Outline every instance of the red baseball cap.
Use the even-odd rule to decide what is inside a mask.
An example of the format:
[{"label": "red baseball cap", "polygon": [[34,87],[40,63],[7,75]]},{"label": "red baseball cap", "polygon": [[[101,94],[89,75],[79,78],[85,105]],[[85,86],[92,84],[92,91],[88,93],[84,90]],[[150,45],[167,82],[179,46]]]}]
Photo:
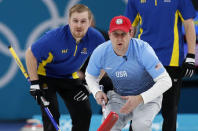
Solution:
[{"label": "red baseball cap", "polygon": [[109,29],[110,33],[115,30],[121,30],[127,33],[127,31],[128,33],[131,27],[131,23],[129,19],[130,18],[128,18],[124,16],[117,16],[115,17],[111,20]]}]

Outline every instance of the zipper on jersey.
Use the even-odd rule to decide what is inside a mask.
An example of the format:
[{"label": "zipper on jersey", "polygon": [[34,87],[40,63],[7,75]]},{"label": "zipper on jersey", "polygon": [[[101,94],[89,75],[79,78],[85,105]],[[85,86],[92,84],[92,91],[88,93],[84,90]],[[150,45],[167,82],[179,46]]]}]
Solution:
[{"label": "zipper on jersey", "polygon": [[76,41],[76,45],[74,53],[74,57],[75,56],[78,48],[78,45],[80,41]]},{"label": "zipper on jersey", "polygon": [[157,0],[155,0],[155,6],[157,6]]}]

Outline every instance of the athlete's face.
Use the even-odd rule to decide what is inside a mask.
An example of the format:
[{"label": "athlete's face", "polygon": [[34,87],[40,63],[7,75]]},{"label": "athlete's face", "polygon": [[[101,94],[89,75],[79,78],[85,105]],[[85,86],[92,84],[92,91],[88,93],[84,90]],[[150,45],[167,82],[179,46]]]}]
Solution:
[{"label": "athlete's face", "polygon": [[73,36],[76,40],[81,39],[86,33],[89,27],[91,22],[90,21],[88,17],[88,13],[89,12],[85,11],[80,13],[76,12],[72,13],[71,17],[69,19],[69,23],[68,21],[70,28],[71,32]]},{"label": "athlete's face", "polygon": [[128,49],[129,42],[131,38],[131,36],[129,32],[127,32],[127,33],[121,30],[114,30],[116,31],[112,31],[111,34],[109,31],[109,37],[112,43],[113,47],[114,50],[116,54],[121,56],[125,55],[125,54]]}]

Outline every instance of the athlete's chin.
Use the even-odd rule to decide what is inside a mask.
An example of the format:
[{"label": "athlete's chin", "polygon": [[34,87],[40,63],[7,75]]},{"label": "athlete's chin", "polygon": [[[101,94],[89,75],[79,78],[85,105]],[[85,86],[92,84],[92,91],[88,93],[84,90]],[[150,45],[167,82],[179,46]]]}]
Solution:
[{"label": "athlete's chin", "polygon": [[116,46],[117,50],[123,51],[121,50],[123,50],[123,46]]},{"label": "athlete's chin", "polygon": [[82,33],[78,33],[80,32],[74,34],[75,39],[76,38],[81,38],[86,34]]}]

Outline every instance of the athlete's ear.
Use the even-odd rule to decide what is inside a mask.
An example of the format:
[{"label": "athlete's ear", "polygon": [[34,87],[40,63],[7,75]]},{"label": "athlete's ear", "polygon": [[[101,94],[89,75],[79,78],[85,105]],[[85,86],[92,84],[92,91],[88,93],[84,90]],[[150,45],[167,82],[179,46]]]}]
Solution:
[{"label": "athlete's ear", "polygon": [[131,38],[133,38],[135,33],[134,34],[134,29],[131,25],[131,27],[129,31],[129,35],[130,33]]},{"label": "athlete's ear", "polygon": [[110,34],[111,34],[109,30],[108,33],[108,34],[110,38]]},{"label": "athlete's ear", "polygon": [[69,16],[68,21],[69,26],[71,24],[70,20],[71,22],[71,18]]},{"label": "athlete's ear", "polygon": [[89,20],[88,21],[89,27],[94,27],[96,25],[93,25],[92,20],[93,19]]}]

